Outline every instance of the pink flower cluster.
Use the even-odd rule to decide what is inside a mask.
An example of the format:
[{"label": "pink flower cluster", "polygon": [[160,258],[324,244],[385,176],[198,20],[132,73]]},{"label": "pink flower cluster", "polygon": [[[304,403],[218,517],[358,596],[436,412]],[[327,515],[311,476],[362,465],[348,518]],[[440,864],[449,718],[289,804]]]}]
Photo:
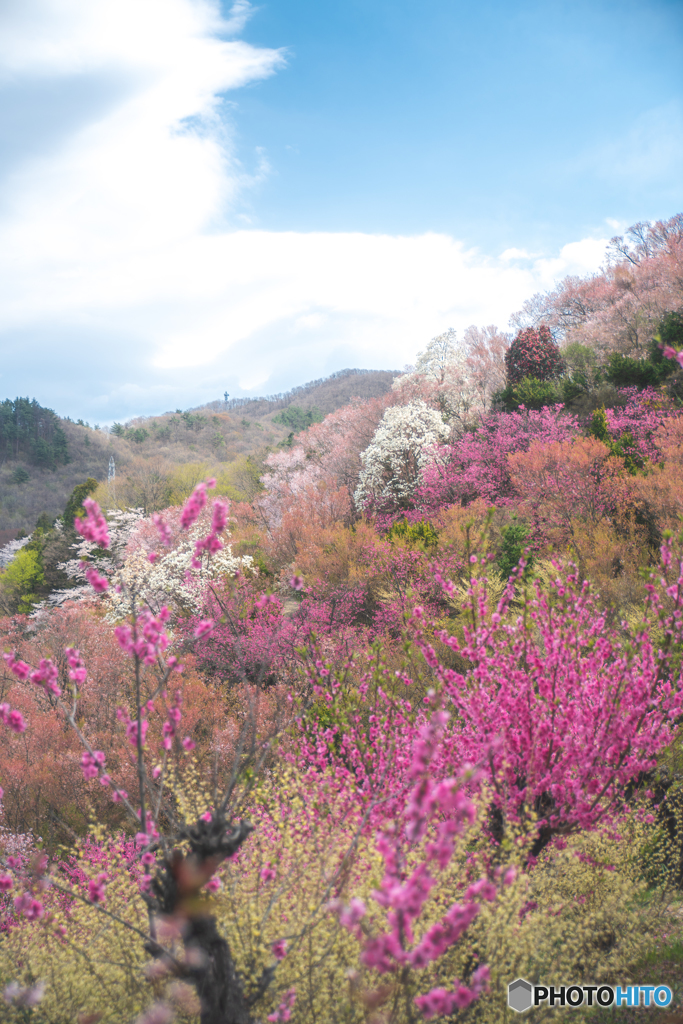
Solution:
[{"label": "pink flower cluster", "polygon": [[70,679],[74,682],[77,687],[83,685],[87,677],[87,671],[81,658],[79,650],[72,648],[67,648],[64,652],[70,668],[69,675]]},{"label": "pink flower cluster", "polygon": [[224,546],[217,535],[224,530],[227,523],[228,509],[228,504],[217,498],[214,503],[211,528],[210,532],[206,537],[198,539],[195,544],[192,566],[196,569],[201,568],[202,553],[205,552],[210,556],[221,550]]},{"label": "pink flower cluster", "polygon": [[172,742],[182,718],[181,707],[181,696],[180,691],[177,691],[175,696],[176,702],[168,711],[168,719],[164,723],[162,729],[164,749],[170,750],[172,746]]},{"label": "pink flower cluster", "polygon": [[25,892],[14,899],[14,907],[17,913],[20,914],[30,921],[36,920],[42,917],[44,913],[44,908],[42,903],[38,900],[32,897],[30,893]]},{"label": "pink flower cluster", "polygon": [[416,997],[415,1002],[427,1020],[436,1017],[449,1017],[458,1010],[467,1008],[473,1002],[488,988],[490,974],[488,966],[482,965],[473,972],[472,981],[470,988],[457,982],[453,991],[440,988],[433,989],[425,995]]},{"label": "pink flower cluster", "polygon": [[95,567],[89,565],[85,570],[85,576],[90,584],[97,593],[105,593],[109,586],[108,580],[104,577],[100,575]]},{"label": "pink flower cluster", "polygon": [[59,674],[57,668],[51,660],[42,658],[37,669],[33,670],[25,662],[15,659],[14,655],[5,653],[3,658],[14,675],[22,681],[28,679],[36,685],[41,686],[45,691],[57,696],[62,694],[57,682]]},{"label": "pink flower cluster", "polygon": [[100,751],[96,751],[92,754],[85,750],[81,756],[81,764],[83,775],[86,780],[97,778],[100,769],[104,767],[106,759],[105,754]]},{"label": "pink flower cluster", "polygon": [[118,707],[117,712],[117,719],[124,724],[127,738],[132,746],[137,746],[139,735],[141,744],[144,746],[149,726],[149,722],[144,715],[144,708],[141,712],[140,721],[140,726],[138,729],[138,721],[131,718],[126,710]]},{"label": "pink flower cluster", "polygon": [[103,900],[105,892],[105,884],[108,878],[107,874],[104,872],[100,872],[96,878],[89,881],[88,888],[88,897],[91,902],[95,903],[99,903]]},{"label": "pink flower cluster", "polygon": [[74,529],[86,540],[92,542],[105,549],[109,548],[110,543],[106,521],[97,503],[92,498],[87,498],[82,502],[87,514],[84,518],[78,517],[74,518]]},{"label": "pink flower cluster", "polygon": [[172,530],[168,523],[166,523],[160,514],[155,512],[152,516],[152,520],[157,529],[160,541],[165,547],[169,547],[172,541]]},{"label": "pink flower cluster", "polygon": [[26,729],[26,723],[21,713],[17,709],[12,710],[7,702],[0,704],[0,720],[12,731],[16,733],[23,733]]},{"label": "pink flower cluster", "polygon": [[188,530],[196,521],[207,503],[207,496],[206,492],[207,488],[214,488],[216,484],[215,478],[197,485],[183,507],[180,522],[183,530]]},{"label": "pink flower cluster", "polygon": [[285,994],[276,1011],[272,1014],[268,1015],[267,1020],[276,1024],[290,1020],[292,1011],[296,1000],[296,988],[290,988]]},{"label": "pink flower cluster", "polygon": [[150,611],[144,611],[138,616],[134,630],[128,625],[115,627],[114,632],[119,644],[125,652],[131,656],[135,655],[146,664],[155,664],[158,658],[168,647],[168,637],[165,631],[165,625],[171,614],[165,605],[156,617]]}]

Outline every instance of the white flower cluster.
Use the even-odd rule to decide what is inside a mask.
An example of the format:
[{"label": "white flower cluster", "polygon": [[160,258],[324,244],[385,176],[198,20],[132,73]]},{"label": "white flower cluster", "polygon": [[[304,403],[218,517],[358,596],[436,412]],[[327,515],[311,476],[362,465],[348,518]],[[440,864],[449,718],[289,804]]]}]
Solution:
[{"label": "white flower cluster", "polygon": [[67,601],[76,601],[82,598],[92,598],[93,591],[85,576],[85,568],[86,562],[94,563],[99,573],[111,580],[124,558],[125,550],[138,526],[144,520],[144,511],[140,508],[131,508],[124,510],[108,510],[106,514],[110,544],[105,553],[94,543],[80,538],[70,547],[77,555],[66,562],[58,563],[58,567],[63,571],[69,579],[76,581],[78,585],[67,589],[57,589],[51,592],[47,600],[47,605],[58,606]]},{"label": "white flower cluster", "polygon": [[239,557],[233,556],[230,545],[226,544],[222,549],[210,557],[204,555],[200,569],[192,567],[195,543],[207,531],[198,526],[192,530],[173,548],[165,553],[159,552],[155,561],[151,563],[143,546],[130,553],[111,580],[112,585],[106,595],[111,607],[107,618],[112,621],[130,613],[133,599],[138,609],[146,605],[156,613],[164,604],[197,612],[202,610],[204,594],[209,585],[226,577],[232,577],[239,571],[251,571],[254,560],[249,556]]},{"label": "white flower cluster", "polygon": [[450,432],[441,415],[420,399],[405,406],[395,406],[386,410],[369,446],[361,455],[362,469],[358,486],[354,494],[354,498],[357,508],[362,509],[370,499],[381,501],[388,499],[400,505],[406,502],[412,495],[420,479],[421,472],[428,462],[431,449],[447,439]]},{"label": "white flower cluster", "polygon": [[32,537],[28,536],[22,539],[9,541],[6,545],[0,547],[0,569],[6,568],[13,559],[18,551],[28,543]]}]

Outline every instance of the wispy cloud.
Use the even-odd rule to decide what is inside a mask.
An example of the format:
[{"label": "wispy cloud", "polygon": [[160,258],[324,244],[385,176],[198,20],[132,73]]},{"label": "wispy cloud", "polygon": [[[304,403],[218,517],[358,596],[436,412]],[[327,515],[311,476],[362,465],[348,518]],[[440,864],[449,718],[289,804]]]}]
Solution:
[{"label": "wispy cloud", "polygon": [[676,194],[671,196],[672,201],[680,201],[680,184],[683,179],[683,109],[679,100],[673,100],[668,103],[646,111],[635,117],[627,131],[616,137],[607,137],[603,143],[584,152],[577,158],[575,169],[582,173],[591,172],[599,179],[629,185],[638,190],[655,185],[662,187],[672,182],[676,182]]}]

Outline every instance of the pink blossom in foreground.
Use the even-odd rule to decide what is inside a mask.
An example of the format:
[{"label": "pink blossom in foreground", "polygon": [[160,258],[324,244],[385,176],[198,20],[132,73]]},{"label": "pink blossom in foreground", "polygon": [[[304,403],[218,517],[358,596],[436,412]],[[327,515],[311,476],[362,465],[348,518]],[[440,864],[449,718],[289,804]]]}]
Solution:
[{"label": "pink blossom in foreground", "polygon": [[90,584],[97,593],[103,593],[108,589],[109,583],[107,579],[99,574],[93,566],[88,566],[85,570],[85,576]]},{"label": "pink blossom in foreground", "polygon": [[678,352],[670,346],[665,346],[663,349],[663,354],[665,358],[674,359],[679,362],[679,366],[683,367],[683,350]]},{"label": "pink blossom in foreground", "polygon": [[14,981],[6,985],[2,994],[5,1003],[18,1007],[34,1008],[42,999],[45,991],[45,984],[41,982],[31,986],[23,987],[18,982]]},{"label": "pink blossom in foreground", "polygon": [[87,498],[82,502],[87,514],[85,518],[75,517],[74,522],[74,529],[86,540],[92,542],[105,549],[109,548],[110,543],[106,521],[97,503],[92,498]]},{"label": "pink blossom in foreground", "polygon": [[228,503],[220,499],[216,499],[213,504],[213,512],[211,528],[211,532],[215,534],[223,531],[227,523],[229,507]]},{"label": "pink blossom in foreground", "polygon": [[102,872],[97,875],[96,879],[90,879],[88,886],[88,897],[91,902],[96,903],[101,902],[104,897],[105,891],[105,883],[108,877],[106,873]]},{"label": "pink blossom in foreground", "polygon": [[276,878],[276,872],[272,867],[270,862],[266,862],[265,866],[263,868],[260,873],[261,880],[265,883],[272,881]]},{"label": "pink blossom in foreground", "polygon": [[67,648],[64,652],[70,667],[69,678],[78,686],[82,685],[85,681],[87,677],[87,671],[78,650],[73,648]]},{"label": "pink blossom in foreground", "polygon": [[137,1020],[136,1024],[171,1024],[175,1017],[175,1014],[171,1006],[167,1003],[157,1002],[141,1016]]},{"label": "pink blossom in foreground", "polygon": [[487,966],[481,966],[473,972],[471,988],[456,982],[454,990],[450,991],[442,988],[433,989],[425,995],[416,997],[415,1002],[427,1020],[436,1016],[447,1017],[459,1009],[465,1009],[481,995],[488,987],[490,973]]},{"label": "pink blossom in foreground", "polygon": [[183,530],[187,530],[195,523],[207,502],[207,487],[211,488],[215,487],[216,481],[212,479],[197,485],[183,507],[180,520],[181,526]]},{"label": "pink blossom in foreground", "polygon": [[293,1007],[296,1000],[296,988],[290,988],[279,1005],[276,1011],[272,1014],[268,1015],[267,1020],[276,1024],[290,1020]]},{"label": "pink blossom in foreground", "polygon": [[29,920],[38,920],[43,916],[44,910],[42,903],[38,900],[33,898],[29,893],[23,893],[14,899],[14,907],[17,913],[21,914]]},{"label": "pink blossom in foreground", "polygon": [[30,673],[30,681],[37,685],[41,686],[46,692],[50,692],[57,697],[61,695],[61,690],[58,684],[59,671],[56,665],[49,659],[42,658],[38,668]]},{"label": "pink blossom in foreground", "polygon": [[194,630],[194,635],[197,639],[211,634],[215,627],[215,623],[213,619],[205,619],[200,621]]},{"label": "pink blossom in foreground", "polygon": [[26,723],[21,713],[17,710],[12,710],[7,702],[0,705],[0,720],[12,731],[16,733],[21,733],[25,731],[27,727]]},{"label": "pink blossom in foreground", "polygon": [[276,960],[280,961],[284,959],[287,954],[287,944],[286,940],[278,940],[272,944],[271,949]]},{"label": "pink blossom in foreground", "polygon": [[29,665],[22,661],[15,659],[13,654],[5,653],[3,657],[9,668],[15,676],[21,680],[25,680],[28,676],[31,670]]},{"label": "pink blossom in foreground", "polygon": [[172,540],[172,530],[168,523],[165,522],[160,514],[155,512],[152,516],[152,520],[157,529],[158,534],[161,542],[165,547],[170,547]]}]

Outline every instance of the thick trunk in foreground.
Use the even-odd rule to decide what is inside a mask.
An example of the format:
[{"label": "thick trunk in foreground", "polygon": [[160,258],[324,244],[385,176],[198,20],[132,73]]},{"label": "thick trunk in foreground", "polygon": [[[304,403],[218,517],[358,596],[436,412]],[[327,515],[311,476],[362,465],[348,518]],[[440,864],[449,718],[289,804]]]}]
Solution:
[{"label": "thick trunk in foreground", "polygon": [[188,922],[184,942],[189,959],[198,961],[198,968],[195,978],[196,990],[201,1002],[200,1024],[252,1024],[253,1019],[249,1011],[240,980],[237,974],[227,941],[219,935],[214,918],[209,916],[192,916]]}]

